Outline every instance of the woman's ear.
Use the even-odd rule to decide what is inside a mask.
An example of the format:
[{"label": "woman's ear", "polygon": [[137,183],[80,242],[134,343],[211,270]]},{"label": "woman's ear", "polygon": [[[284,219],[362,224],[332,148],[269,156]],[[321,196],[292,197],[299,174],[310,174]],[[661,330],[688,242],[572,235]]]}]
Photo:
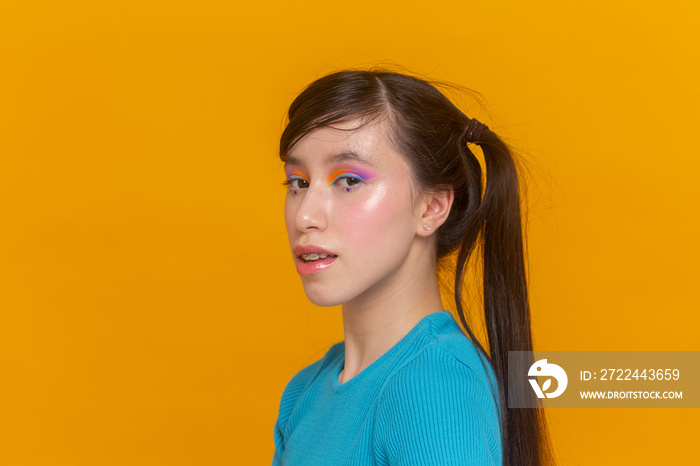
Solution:
[{"label": "woman's ear", "polygon": [[417,233],[422,236],[429,236],[447,220],[454,200],[454,192],[451,190],[445,190],[427,193],[423,196],[424,204],[424,209],[421,218],[421,222],[417,229]]}]

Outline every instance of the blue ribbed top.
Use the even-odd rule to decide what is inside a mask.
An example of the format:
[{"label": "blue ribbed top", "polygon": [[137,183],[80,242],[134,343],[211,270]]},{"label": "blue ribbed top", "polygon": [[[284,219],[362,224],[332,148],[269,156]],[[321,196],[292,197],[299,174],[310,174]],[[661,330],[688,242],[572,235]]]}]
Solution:
[{"label": "blue ribbed top", "polygon": [[287,385],[282,396],[274,437],[276,448],[272,466],[391,465],[502,465],[501,446],[495,381],[491,368],[459,326],[450,312],[444,311],[427,315],[391,349],[346,383],[340,384],[337,378],[344,366],[345,355],[343,342],[333,345],[323,358],[300,371]]}]

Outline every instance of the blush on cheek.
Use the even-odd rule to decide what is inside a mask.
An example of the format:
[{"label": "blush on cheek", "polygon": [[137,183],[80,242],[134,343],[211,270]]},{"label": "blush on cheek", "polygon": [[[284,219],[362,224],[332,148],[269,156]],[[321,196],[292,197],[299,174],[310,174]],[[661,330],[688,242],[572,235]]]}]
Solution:
[{"label": "blush on cheek", "polygon": [[413,210],[411,200],[411,192],[407,189],[390,189],[385,185],[379,185],[365,198],[346,206],[341,215],[343,225],[342,230],[353,233],[346,237],[354,246],[370,251],[392,246],[393,241],[402,244],[413,237]]},{"label": "blush on cheek", "polygon": [[412,194],[408,186],[389,186],[382,184],[370,193],[357,207],[356,212],[359,218],[361,218],[372,223],[381,222],[389,225],[393,222],[397,222],[396,227],[397,228],[404,224],[413,217],[414,213],[412,202]]}]

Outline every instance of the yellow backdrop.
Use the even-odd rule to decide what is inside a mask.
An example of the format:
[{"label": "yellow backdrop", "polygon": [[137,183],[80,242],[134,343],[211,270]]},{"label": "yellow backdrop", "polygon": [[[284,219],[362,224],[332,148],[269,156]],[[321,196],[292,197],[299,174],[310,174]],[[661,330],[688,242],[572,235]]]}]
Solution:
[{"label": "yellow backdrop", "polygon": [[[699,105],[699,2],[584,1],[451,2],[447,1],[261,2],[129,2],[5,2],[0,20],[0,465],[265,465],[271,462],[273,426],[280,396],[288,378],[342,338],[339,308],[316,308],[306,301],[289,254],[283,220],[283,175],[276,151],[285,109],[304,85],[328,71],[389,61],[436,79],[452,81],[482,92],[492,115],[484,121],[526,152],[534,162],[530,238],[533,309],[538,350],[700,350],[697,335],[699,157],[695,139]],[[637,464],[698,464],[698,410],[582,410],[549,410],[556,455],[564,465]]]}]

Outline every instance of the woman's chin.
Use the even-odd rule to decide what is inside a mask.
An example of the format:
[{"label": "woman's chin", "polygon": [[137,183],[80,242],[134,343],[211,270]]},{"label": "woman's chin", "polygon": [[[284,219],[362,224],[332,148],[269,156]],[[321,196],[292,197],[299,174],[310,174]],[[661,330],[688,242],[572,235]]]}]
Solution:
[{"label": "woman's chin", "polygon": [[347,301],[341,294],[332,290],[324,289],[320,289],[316,286],[307,286],[305,283],[304,290],[308,300],[315,305],[325,307],[329,307],[341,305]]},{"label": "woman's chin", "polygon": [[337,299],[333,299],[333,297],[322,296],[314,295],[307,293],[306,295],[310,302],[317,306],[326,307],[331,307],[341,305],[344,303]]}]

